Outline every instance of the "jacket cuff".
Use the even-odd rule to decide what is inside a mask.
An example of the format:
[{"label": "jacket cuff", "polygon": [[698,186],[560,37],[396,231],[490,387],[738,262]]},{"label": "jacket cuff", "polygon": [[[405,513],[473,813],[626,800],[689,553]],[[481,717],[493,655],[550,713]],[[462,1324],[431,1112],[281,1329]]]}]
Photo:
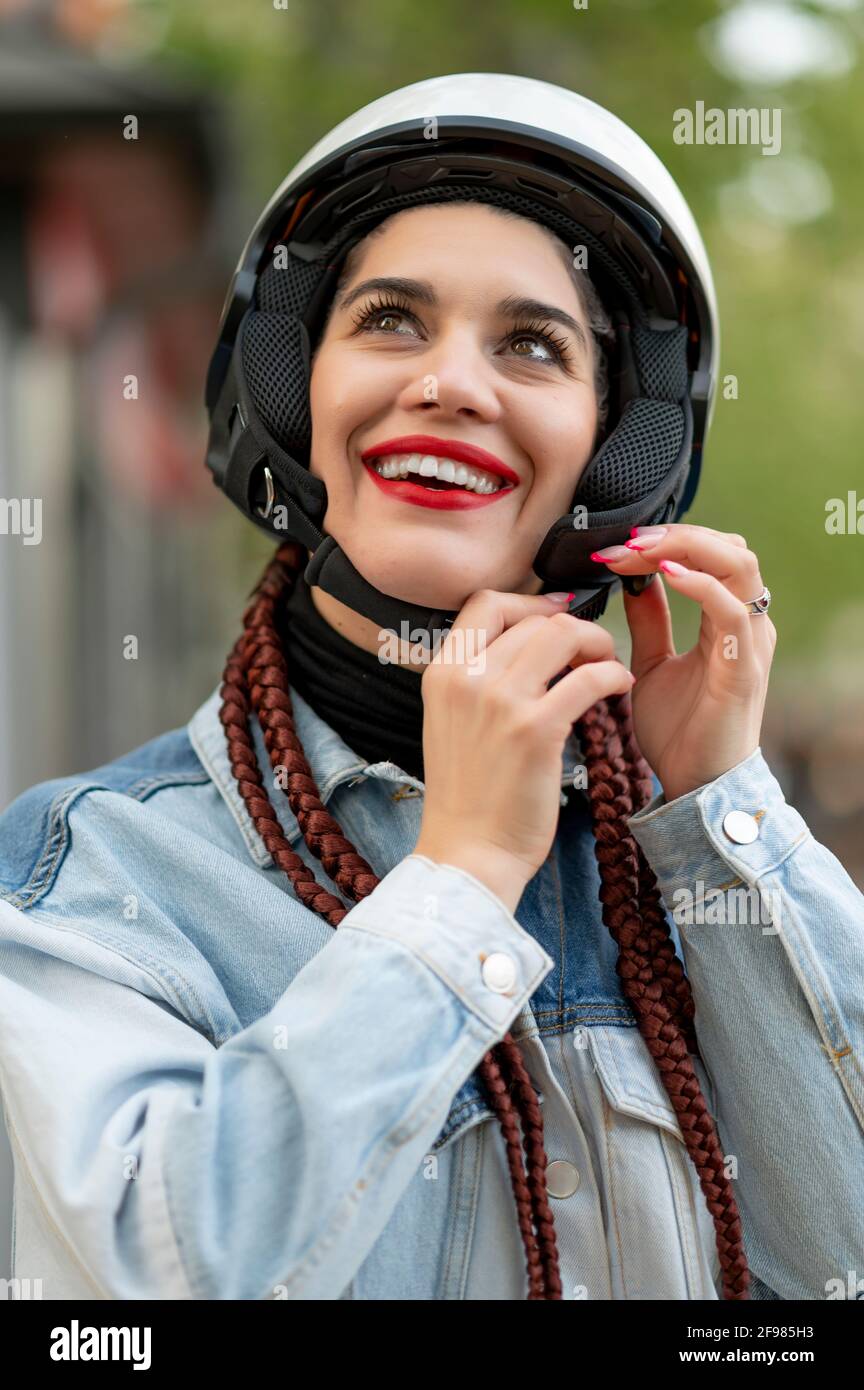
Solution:
[{"label": "jacket cuff", "polygon": [[[753,883],[762,875],[774,869],[812,835],[800,814],[786,800],[759,747],[744,760],[714,780],[668,803],[662,793],[628,820],[628,825],[650,864],[668,907],[677,889],[692,894],[697,883],[706,891],[728,888],[742,882]],[[731,836],[741,834],[734,818],[723,825],[731,812],[743,812],[752,819],[756,837],[746,844]]]},{"label": "jacket cuff", "polygon": [[425,963],[487,1027],[501,1035],[554,967],[554,961],[486,886],[464,869],[430,860],[426,855],[409,854],[383,878],[374,892],[359,902],[340,925],[340,932],[348,929],[372,932],[397,942]]}]

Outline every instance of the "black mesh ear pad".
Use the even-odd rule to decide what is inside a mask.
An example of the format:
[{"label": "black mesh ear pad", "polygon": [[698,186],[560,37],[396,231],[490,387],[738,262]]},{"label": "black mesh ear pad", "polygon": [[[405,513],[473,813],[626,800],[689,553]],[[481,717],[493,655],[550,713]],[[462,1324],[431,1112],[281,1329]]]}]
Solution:
[{"label": "black mesh ear pad", "polygon": [[262,312],[299,317],[303,316],[321,278],[325,257],[320,256],[311,261],[304,261],[294,254],[288,254],[286,265],[281,265],[274,260],[269,263],[258,278],[256,290],[256,305]]},{"label": "black mesh ear pad", "polygon": [[574,504],[584,506],[591,512],[602,512],[628,506],[654,490],[664,478],[678,456],[684,435],[684,417],[678,404],[660,400],[638,398],[627,403],[617,426],[600,448],[580,481]]},{"label": "black mesh ear pad", "polygon": [[282,448],[299,462],[307,463],[311,439],[311,415],[309,398],[308,335],[304,324],[295,316],[281,313],[252,311],[244,326],[241,345],[242,365],[247,387],[262,424]]},{"label": "black mesh ear pad", "polygon": [[631,328],[631,340],[638,367],[639,377],[646,396],[677,402],[684,396],[687,390],[687,363],[686,352],[688,329],[682,324],[673,329],[660,331],[636,324]]},{"label": "black mesh ear pad", "polygon": [[636,325],[630,331],[630,340],[642,394],[625,403],[617,424],[600,447],[580,479],[573,505],[601,512],[627,507],[653,492],[666,476],[678,458],[685,432],[685,421],[680,402],[686,393],[687,381],[686,358],[687,327],[681,325],[663,332]]}]

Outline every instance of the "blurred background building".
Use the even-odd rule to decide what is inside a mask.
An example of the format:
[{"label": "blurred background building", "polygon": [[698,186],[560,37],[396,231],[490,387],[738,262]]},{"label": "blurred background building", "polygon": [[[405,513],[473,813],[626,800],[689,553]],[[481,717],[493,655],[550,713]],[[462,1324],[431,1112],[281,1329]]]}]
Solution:
[{"label": "blurred background building", "polygon": [[[0,809],[36,781],[96,766],[185,721],[218,682],[250,588],[273,545],[223,500],[205,469],[204,379],[228,282],[249,229],[275,186],[315,139],[358,106],[393,88],[442,72],[512,71],[568,85],[615,111],[638,130],[678,178],[702,229],[716,275],[722,327],[721,385],[699,496],[687,520],[746,535],[770,588],[779,636],[762,746],[786,796],[864,888],[864,535],[827,533],[825,508],[830,498],[863,497],[861,379],[864,368],[864,110],[859,85],[864,16],[860,0],[624,0],[584,7],[546,0],[415,3],[410,0],[209,0],[205,7],[155,0],[0,0],[0,498],[41,499],[41,542],[0,534]],[[782,112],[782,150],[768,157],[752,146],[675,144],[674,111],[705,106],[771,108]],[[9,1168],[0,1134],[0,1276],[7,1273]],[[692,643],[699,623],[693,608],[671,595],[680,645]],[[608,616],[625,654],[626,629],[619,599]],[[136,637],[137,660],[123,655]]]},{"label": "blurred background building", "polygon": [[[39,500],[42,513],[30,511],[30,543],[11,533],[0,538],[0,807],[34,782],[97,764],[184,720],[217,681],[236,604],[231,527],[202,463],[206,435],[201,404],[203,374],[233,262],[218,240],[231,225],[226,210],[232,167],[218,105],[202,86],[139,61],[110,62],[97,51],[120,6],[1,5],[0,33],[0,497]],[[0,1276],[7,1275],[9,1158],[4,1135],[0,1153]],[[124,656],[129,636],[138,639],[137,661]]]}]

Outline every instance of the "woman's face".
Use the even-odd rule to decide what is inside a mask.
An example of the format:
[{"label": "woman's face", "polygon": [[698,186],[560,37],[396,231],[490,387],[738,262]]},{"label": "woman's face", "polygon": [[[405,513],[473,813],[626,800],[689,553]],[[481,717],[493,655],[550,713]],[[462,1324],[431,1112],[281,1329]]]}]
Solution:
[{"label": "woman's face", "polygon": [[[570,273],[542,229],[526,219],[507,219],[476,203],[471,206],[438,205],[401,211],[364,244],[350,280],[339,295],[314,356],[311,375],[312,473],[326,483],[328,503],[324,524],[368,582],[389,595],[426,606],[459,609],[475,590],[485,587],[514,592],[540,592],[541,582],[530,566],[551,524],[569,509],[577,482],[591,455],[597,420],[591,333]],[[428,506],[408,499],[409,485],[372,477],[362,455],[373,446],[419,434],[481,447],[513,472],[505,491],[481,505],[471,502],[479,494],[458,489],[470,506]],[[394,277],[417,282],[411,292],[361,288],[368,280]],[[501,301],[526,298],[549,307],[542,312],[515,312]],[[435,485],[436,501],[448,490]]]}]

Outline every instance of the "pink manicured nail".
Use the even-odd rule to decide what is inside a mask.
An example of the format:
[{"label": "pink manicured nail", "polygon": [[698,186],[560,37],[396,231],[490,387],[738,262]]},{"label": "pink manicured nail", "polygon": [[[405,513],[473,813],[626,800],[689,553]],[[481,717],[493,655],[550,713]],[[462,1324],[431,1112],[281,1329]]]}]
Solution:
[{"label": "pink manicured nail", "polygon": [[575,591],[568,593],[561,591],[547,593],[543,596],[555,602],[562,603],[569,603],[575,596]]},{"label": "pink manicured nail", "polygon": [[635,527],[631,528],[631,537],[642,537],[648,539],[654,539],[664,535],[668,532],[668,527],[664,526],[648,526],[646,527]]},{"label": "pink manicured nail", "polygon": [[631,550],[639,552],[650,547],[655,541],[660,539],[659,535],[658,537],[647,537],[641,540],[629,539],[624,543],[625,547]]},{"label": "pink manicured nail", "polygon": [[667,560],[663,560],[659,562],[659,569],[666,573],[679,576],[689,573],[688,569],[684,566],[676,562]]},{"label": "pink manicured nail", "polygon": [[595,561],[602,563],[610,561],[615,562],[619,560],[628,558],[630,553],[624,546],[611,546],[591,554],[590,558]]}]

